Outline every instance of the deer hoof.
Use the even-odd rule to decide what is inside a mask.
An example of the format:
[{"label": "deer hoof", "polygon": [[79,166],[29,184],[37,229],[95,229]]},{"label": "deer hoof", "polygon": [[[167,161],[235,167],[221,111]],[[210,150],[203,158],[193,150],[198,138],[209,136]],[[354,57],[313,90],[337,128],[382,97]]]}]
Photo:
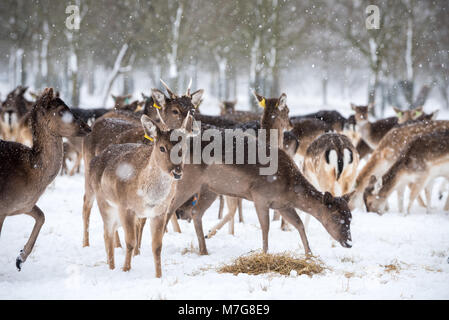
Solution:
[{"label": "deer hoof", "polygon": [[21,271],[21,268],[24,261],[22,257],[23,251],[24,250],[21,250],[18,257],[16,259],[16,267],[19,272]]}]

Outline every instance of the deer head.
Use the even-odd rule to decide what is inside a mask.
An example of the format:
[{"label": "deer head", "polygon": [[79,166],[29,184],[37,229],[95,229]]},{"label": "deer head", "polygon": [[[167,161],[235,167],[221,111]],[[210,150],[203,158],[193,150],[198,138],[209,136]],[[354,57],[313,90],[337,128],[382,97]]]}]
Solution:
[{"label": "deer head", "polygon": [[130,104],[130,100],[132,96],[131,94],[127,94],[129,95],[119,96],[111,95],[114,101],[114,108],[118,109],[122,109],[126,106]]},{"label": "deer head", "polygon": [[153,151],[151,155],[153,159],[160,169],[170,175],[177,180],[182,178],[183,164],[175,164],[172,162],[171,155],[172,149],[180,142],[176,141],[171,141],[170,136],[171,138],[172,131],[179,131],[183,134],[187,134],[187,136],[192,136],[192,123],[194,119],[188,111],[188,113],[180,128],[172,130],[166,130],[166,128],[146,115],[142,115],[141,122],[144,129],[145,137],[154,143]]},{"label": "deer head", "polygon": [[84,136],[91,132],[88,125],[71,112],[70,108],[59,98],[55,96],[52,88],[47,88],[36,103],[34,107],[33,120],[33,124],[37,126],[37,121],[36,116],[43,120],[47,128],[53,135],[65,137],[80,136]]},{"label": "deer head", "polygon": [[144,97],[146,102],[145,103],[144,114],[148,115],[152,120],[158,122],[160,126],[164,126],[165,130],[179,128],[185,119],[188,113],[193,116],[197,107],[198,107],[201,102],[201,98],[203,94],[203,90],[201,89],[190,94],[190,85],[188,88],[185,95],[178,96],[171,91],[165,83],[161,80],[170,96],[168,97],[161,91],[157,89],[152,89],[152,93],[151,97]]},{"label": "deer head", "polygon": [[287,96],[283,92],[279,98],[266,98],[254,92],[254,95],[258,103],[264,110],[261,121],[262,126],[266,128],[271,128],[281,130],[281,135],[284,130],[292,130],[293,126],[290,121],[289,114],[289,110],[286,104],[286,100]]},{"label": "deer head", "polygon": [[351,212],[348,206],[348,202],[353,193],[347,194],[341,197],[333,197],[329,192],[325,192],[322,199],[322,203],[326,208],[326,214],[322,214],[320,221],[331,236],[345,248],[350,248],[352,245],[352,241],[350,229],[350,225],[352,218]]},{"label": "deer head", "polygon": [[351,103],[351,109],[355,112],[355,116],[354,114],[356,124],[361,124],[368,121],[368,117],[369,111],[373,108],[373,104],[369,104],[368,106],[356,106],[355,104]]},{"label": "deer head", "polygon": [[220,114],[221,115],[229,114],[234,112],[235,110],[235,106],[237,102],[237,100],[233,100],[235,101],[224,101],[220,102],[219,106],[221,111]]},{"label": "deer head", "polygon": [[379,195],[379,193],[382,187],[382,180],[377,181],[377,179],[373,174],[370,178],[368,186],[365,189],[363,195],[364,202],[368,212],[375,212],[382,215],[385,211],[385,199]]}]

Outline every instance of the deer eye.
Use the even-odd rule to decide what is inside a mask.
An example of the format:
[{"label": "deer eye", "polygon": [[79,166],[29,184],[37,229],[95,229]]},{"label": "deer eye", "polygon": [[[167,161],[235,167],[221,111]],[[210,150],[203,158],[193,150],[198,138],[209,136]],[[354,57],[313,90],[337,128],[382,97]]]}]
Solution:
[{"label": "deer eye", "polygon": [[180,112],[176,109],[175,108],[172,112],[173,114],[178,115],[179,113]]},{"label": "deer eye", "polygon": [[165,152],[166,151],[165,147],[161,146],[160,149],[161,152]]},{"label": "deer eye", "polygon": [[58,112],[59,116],[63,117],[61,116],[64,116],[65,111],[66,110],[62,109]]}]

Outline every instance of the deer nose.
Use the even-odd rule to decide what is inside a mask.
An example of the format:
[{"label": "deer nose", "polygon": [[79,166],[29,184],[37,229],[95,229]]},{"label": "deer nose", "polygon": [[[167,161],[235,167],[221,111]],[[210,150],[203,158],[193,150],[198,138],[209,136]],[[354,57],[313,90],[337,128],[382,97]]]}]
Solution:
[{"label": "deer nose", "polygon": [[178,166],[176,166],[172,171],[173,177],[177,180],[181,179],[182,175],[182,171],[180,167]]}]

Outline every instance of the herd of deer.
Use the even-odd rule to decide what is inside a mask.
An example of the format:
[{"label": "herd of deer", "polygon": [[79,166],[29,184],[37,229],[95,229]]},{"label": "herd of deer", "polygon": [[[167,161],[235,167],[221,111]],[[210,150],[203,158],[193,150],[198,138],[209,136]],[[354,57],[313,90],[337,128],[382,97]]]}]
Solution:
[{"label": "herd of deer", "polygon": [[[235,111],[236,102],[222,102],[220,116],[205,115],[199,112],[203,90],[191,92],[189,87],[184,95],[177,95],[161,80],[168,94],[153,88],[150,96],[143,95],[143,102],[129,102],[131,96],[115,97],[114,109],[91,109],[69,108],[50,87],[35,96],[36,102],[30,102],[23,96],[27,88],[19,87],[10,92],[1,106],[0,120],[0,233],[5,217],[25,213],[36,220],[28,241],[15,261],[19,271],[32,250],[45,219],[36,202],[59,172],[67,174],[66,158],[73,158],[75,163],[69,175],[79,170],[80,162],[84,159],[85,191],[82,213],[84,229],[83,246],[89,246],[89,219],[94,200],[96,200],[104,223],[104,240],[109,268],[114,269],[114,248],[121,246],[117,230],[120,226],[124,229],[126,248],[124,271],[130,270],[132,256],[139,254],[143,229],[147,218],[150,222],[156,277],[161,277],[161,257],[162,239],[170,220],[176,232],[180,232],[177,218],[193,220],[201,255],[207,254],[205,239],[211,237],[228,221],[232,234],[237,207],[242,222],[241,199],[252,200],[261,226],[264,252],[268,251],[269,209],[275,210],[275,219],[282,217],[282,228],[287,229],[289,224],[298,230],[306,254],[311,254],[304,225],[296,209],[316,218],[334,239],[344,247],[351,247],[351,210],[358,208],[381,213],[387,209],[387,199],[393,191],[397,191],[399,209],[403,211],[405,187],[410,187],[409,211],[416,197],[423,206],[425,201],[419,195],[424,188],[427,208],[431,206],[430,200],[432,184],[436,177],[449,177],[449,121],[435,120],[436,112],[426,115],[421,108],[410,110],[395,110],[397,116],[370,122],[368,116],[371,106],[351,106],[355,114],[346,119],[338,111],[321,111],[311,114],[290,117],[284,93],[278,98],[267,98],[254,93],[262,113]],[[227,164],[186,161],[187,155],[181,163],[173,163],[170,154],[179,142],[192,158],[195,136],[210,128],[216,129],[224,140],[225,129],[244,130],[273,129],[278,131],[278,168],[276,174],[266,176],[259,173],[262,163]],[[219,196],[221,219],[224,200],[230,212],[205,237],[201,217]],[[174,142],[170,138],[175,131],[186,138]],[[245,147],[253,139],[263,139],[254,135],[245,139]],[[249,148],[244,148],[244,158],[249,159]],[[364,157],[367,163],[360,169],[359,164]],[[207,145],[202,141],[198,147],[204,149]],[[449,209],[449,200],[444,209]]]}]

